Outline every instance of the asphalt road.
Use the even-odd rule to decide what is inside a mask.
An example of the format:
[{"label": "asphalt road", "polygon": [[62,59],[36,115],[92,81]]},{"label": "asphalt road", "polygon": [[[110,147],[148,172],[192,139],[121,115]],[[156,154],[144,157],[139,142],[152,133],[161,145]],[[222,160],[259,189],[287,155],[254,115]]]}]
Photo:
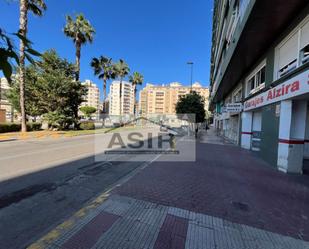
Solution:
[{"label": "asphalt road", "polygon": [[39,238],[49,230],[76,212],[89,201],[144,164],[144,162],[137,162],[133,160],[119,161],[107,161],[95,162],[94,154],[95,148],[95,136],[90,135],[70,138],[60,138],[32,139],[21,141],[0,142],[0,248],[23,248]]}]

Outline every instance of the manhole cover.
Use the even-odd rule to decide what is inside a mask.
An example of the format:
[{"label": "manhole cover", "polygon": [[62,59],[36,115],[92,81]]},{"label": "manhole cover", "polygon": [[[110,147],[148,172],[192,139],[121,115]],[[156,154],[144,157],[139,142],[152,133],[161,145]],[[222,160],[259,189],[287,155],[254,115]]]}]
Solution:
[{"label": "manhole cover", "polygon": [[232,205],[239,210],[247,212],[249,211],[249,208],[248,204],[240,202],[236,202],[232,201]]}]

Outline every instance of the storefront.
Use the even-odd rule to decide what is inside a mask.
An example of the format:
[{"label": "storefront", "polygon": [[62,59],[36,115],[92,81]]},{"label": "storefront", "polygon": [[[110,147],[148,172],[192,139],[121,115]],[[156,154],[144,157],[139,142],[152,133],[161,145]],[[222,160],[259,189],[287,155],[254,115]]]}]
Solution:
[{"label": "storefront", "polygon": [[264,119],[262,113],[270,106],[275,106],[275,115],[278,115],[279,123],[277,128],[279,133],[275,138],[278,145],[278,149],[276,157],[277,168],[283,172],[302,173],[303,171],[304,160],[309,159],[309,111],[308,107],[309,95],[309,70],[306,70],[276,86],[267,90],[262,93],[247,100],[244,104],[244,111],[242,115],[241,142],[241,146],[246,149],[250,149],[254,151],[260,151],[261,147],[267,148],[267,141],[263,141],[263,126],[267,126],[270,120]]}]

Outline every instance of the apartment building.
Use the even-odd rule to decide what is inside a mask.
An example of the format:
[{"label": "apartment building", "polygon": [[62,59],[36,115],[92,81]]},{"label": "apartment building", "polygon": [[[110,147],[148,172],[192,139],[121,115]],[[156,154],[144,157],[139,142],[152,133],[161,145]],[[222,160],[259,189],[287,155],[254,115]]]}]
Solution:
[{"label": "apartment building", "polygon": [[[134,112],[134,89],[131,83],[124,81],[122,83],[122,88],[120,93],[120,81],[113,81],[111,85],[110,84],[109,103],[109,114],[112,115],[118,115],[133,114]],[[120,100],[120,96],[121,94],[121,98]]]},{"label": "apartment building", "polygon": [[2,77],[1,79],[0,77],[0,122],[2,122],[13,121],[14,111],[11,104],[9,102],[6,97],[6,93],[10,88],[10,87],[6,78]]},{"label": "apartment building", "polygon": [[212,58],[211,63],[211,88],[210,109],[214,111],[214,121],[216,129],[224,136],[230,139],[243,148],[254,151],[266,161],[283,172],[304,173],[309,157],[309,13],[309,5],[307,0],[295,0],[291,1],[281,0],[272,1],[260,0],[215,0],[214,4]]},{"label": "apartment building", "polygon": [[94,114],[93,117],[96,117],[98,113],[103,109],[101,109],[100,100],[100,91],[96,84],[89,80],[85,80],[82,84],[83,85],[87,88],[88,91],[86,96],[84,98],[84,102],[80,105],[83,106],[89,106],[93,107],[97,109],[97,114]]},{"label": "apartment building", "polygon": [[[177,103],[181,96],[187,95],[191,91],[191,87],[187,86],[182,86],[179,82],[174,82],[167,85],[159,85],[147,84],[145,88],[140,91],[139,103],[139,107],[140,113],[145,115],[150,114],[175,114],[175,107]],[[209,89],[205,87],[202,87],[200,83],[194,83],[192,86],[192,90],[195,91],[205,98],[205,110],[208,110]]]}]

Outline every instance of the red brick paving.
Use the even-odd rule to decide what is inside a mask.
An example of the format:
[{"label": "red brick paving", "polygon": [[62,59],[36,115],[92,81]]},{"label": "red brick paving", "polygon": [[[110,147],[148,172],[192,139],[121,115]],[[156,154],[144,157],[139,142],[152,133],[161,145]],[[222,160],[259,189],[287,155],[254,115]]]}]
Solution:
[{"label": "red brick paving", "polygon": [[66,249],[88,249],[92,247],[97,241],[103,233],[107,231],[114,223],[120,217],[103,211],[95,217],[78,232],[72,236],[69,240],[64,243],[61,248]]},{"label": "red brick paving", "polygon": [[178,217],[168,214],[165,219],[163,224],[161,228],[155,244],[154,249],[183,249],[185,248],[185,244],[188,226],[188,220],[183,218]]},{"label": "red brick paving", "polygon": [[279,172],[258,158],[251,152],[243,150],[236,146],[220,145],[197,143],[197,161],[193,163],[187,162],[155,162],[134,177],[125,184],[117,188],[114,193],[153,202],[186,209],[219,217],[235,222],[252,226],[289,236],[309,240],[309,177],[288,175]]}]

